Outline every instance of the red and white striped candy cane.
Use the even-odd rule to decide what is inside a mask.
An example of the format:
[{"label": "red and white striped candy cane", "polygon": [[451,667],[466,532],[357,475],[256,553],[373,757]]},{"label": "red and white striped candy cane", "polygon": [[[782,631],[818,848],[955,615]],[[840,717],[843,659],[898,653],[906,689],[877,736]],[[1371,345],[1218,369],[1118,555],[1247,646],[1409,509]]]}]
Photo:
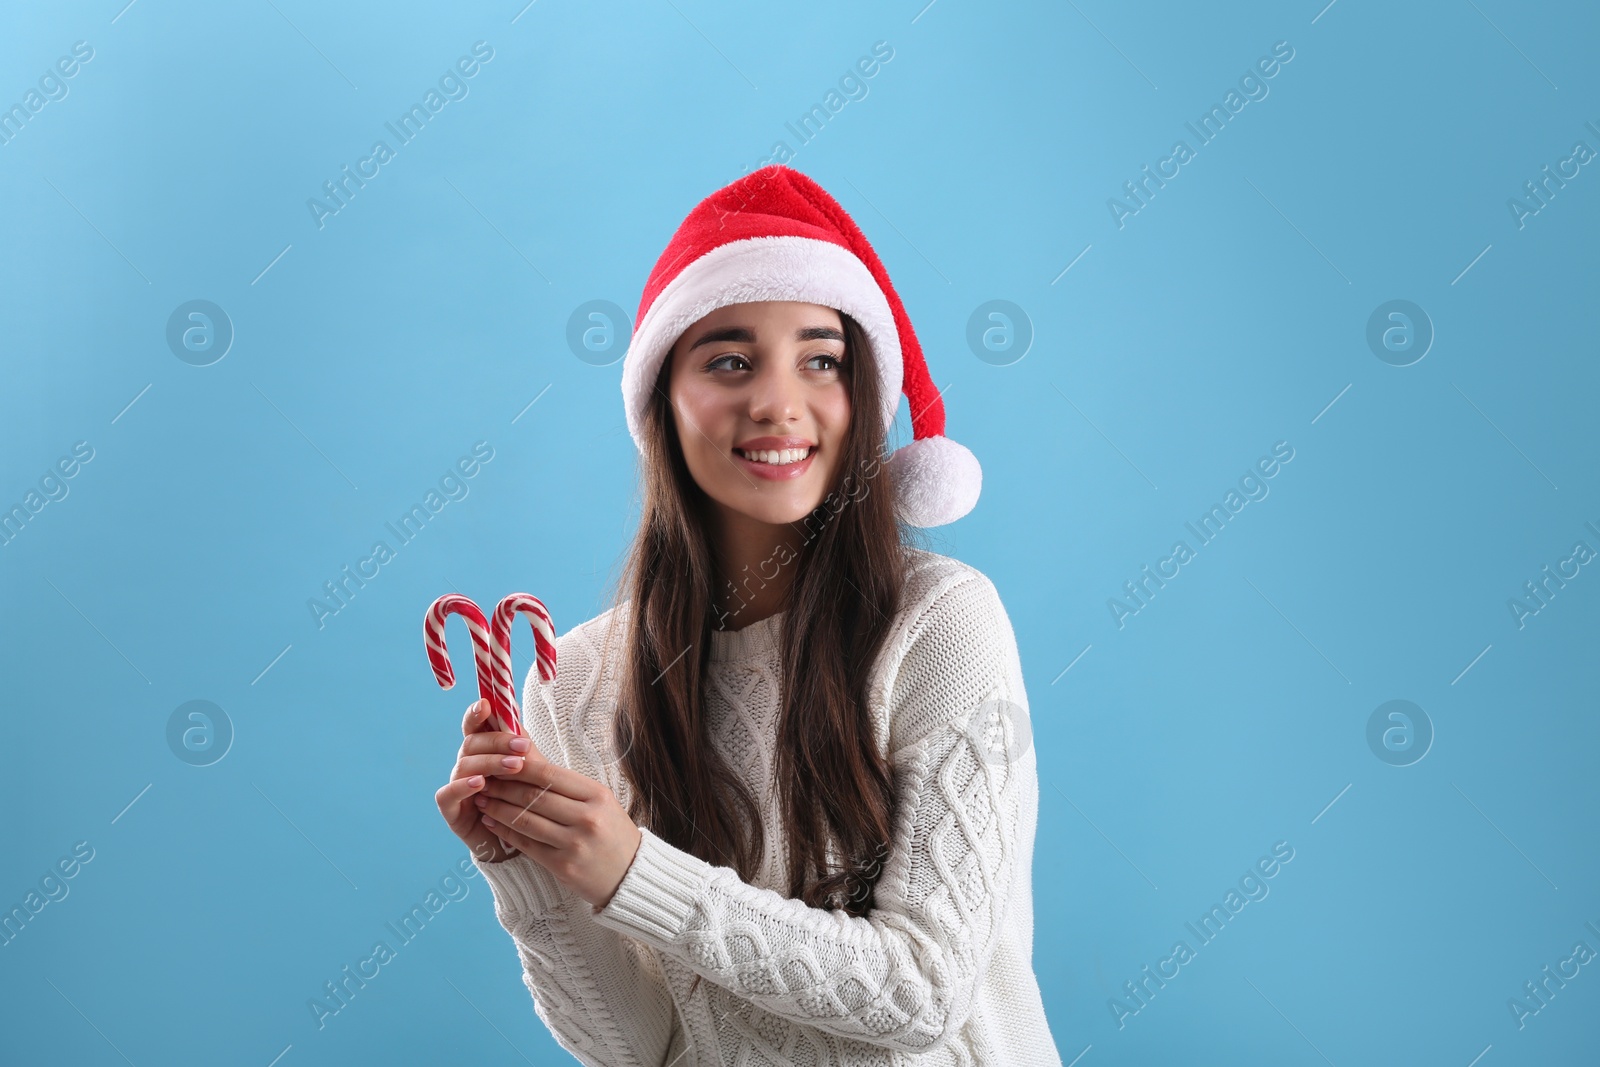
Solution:
[{"label": "red and white striped candy cane", "polygon": [[476,603],[464,595],[452,593],[437,598],[427,611],[424,624],[425,645],[431,666],[439,685],[446,690],[452,688],[455,680],[445,643],[445,623],[449,614],[460,614],[467,624],[473,647],[480,698],[487,700],[497,729],[515,730],[515,720],[506,718],[495,682],[495,668],[494,639],[490,624]]},{"label": "red and white striped candy cane", "polygon": [[491,629],[494,658],[494,684],[520,733],[520,709],[511,654],[511,637],[514,620],[519,613],[529,617],[534,632],[536,649],[536,664],[541,681],[552,681],[556,674],[555,631],[549,613],[541,601],[530,594],[518,592],[508,595],[500,600],[493,614]]}]

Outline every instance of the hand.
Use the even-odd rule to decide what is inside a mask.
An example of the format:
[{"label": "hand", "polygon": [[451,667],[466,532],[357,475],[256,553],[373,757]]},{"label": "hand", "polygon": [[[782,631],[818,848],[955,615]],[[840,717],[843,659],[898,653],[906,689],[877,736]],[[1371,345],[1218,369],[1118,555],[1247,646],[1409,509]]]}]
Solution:
[{"label": "hand", "polygon": [[[450,829],[467,844],[474,857],[485,862],[500,862],[517,854],[516,848],[507,844],[490,828],[484,825],[479,810],[471,801],[486,784],[488,775],[510,769],[502,760],[511,750],[502,746],[497,748],[487,722],[488,701],[480,700],[468,707],[462,723],[464,738],[450,781],[436,792],[436,802]],[[523,759],[519,754],[514,767],[521,769]],[[514,735],[502,734],[507,739]]]},{"label": "hand", "polygon": [[461,793],[503,845],[524,853],[547,869],[556,879],[599,911],[609,902],[635,858],[643,835],[606,785],[548,760],[525,738],[508,732],[479,733],[468,739],[477,758],[495,760],[516,755],[519,744],[529,744],[520,767],[490,768],[482,790],[465,788]]}]

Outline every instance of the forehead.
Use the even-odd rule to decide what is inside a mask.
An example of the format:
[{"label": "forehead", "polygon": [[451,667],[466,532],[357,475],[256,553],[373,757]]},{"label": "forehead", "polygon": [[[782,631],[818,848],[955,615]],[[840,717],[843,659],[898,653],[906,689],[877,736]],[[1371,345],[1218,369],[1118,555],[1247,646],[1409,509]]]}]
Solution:
[{"label": "forehead", "polygon": [[679,344],[690,343],[711,330],[732,327],[748,328],[761,340],[792,333],[801,328],[814,325],[829,326],[838,329],[842,327],[841,317],[835,309],[817,304],[787,301],[763,301],[730,304],[713,310],[689,326],[679,338]]},{"label": "forehead", "polygon": [[842,334],[844,321],[832,307],[793,301],[755,301],[728,305],[708,312],[680,335],[672,348],[673,357],[685,358],[699,342],[713,339],[751,344],[757,342],[799,341],[816,338],[820,329]]}]

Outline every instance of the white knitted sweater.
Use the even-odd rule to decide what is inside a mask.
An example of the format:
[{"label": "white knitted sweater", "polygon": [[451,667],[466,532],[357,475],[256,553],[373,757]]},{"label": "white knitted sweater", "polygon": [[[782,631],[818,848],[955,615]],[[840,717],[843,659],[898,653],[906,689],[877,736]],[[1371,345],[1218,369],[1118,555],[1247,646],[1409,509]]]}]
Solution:
[{"label": "white knitted sweater", "polygon": [[[753,883],[679,849],[643,828],[640,849],[613,897],[599,913],[526,855],[479,866],[493,890],[497,917],[514,939],[536,1012],[562,1046],[589,1067],[710,1067],[714,1065],[985,1065],[989,1067],[1061,1067],[1032,967],[1033,907],[1031,872],[1038,802],[1036,767],[1015,633],[991,580],[951,557],[909,547],[908,595],[871,676],[870,703],[880,750],[891,755],[896,787],[894,835],[868,916],[812,908],[787,896],[787,863],[772,775],[779,708],[781,614],[730,631],[713,631],[706,702],[714,740],[768,812],[766,856]],[[616,652],[629,602],[599,615],[557,638],[557,679],[543,686],[531,669],[524,687],[524,724],[538,749],[553,760],[607,784],[625,808],[631,797],[609,740],[620,660]]]}]

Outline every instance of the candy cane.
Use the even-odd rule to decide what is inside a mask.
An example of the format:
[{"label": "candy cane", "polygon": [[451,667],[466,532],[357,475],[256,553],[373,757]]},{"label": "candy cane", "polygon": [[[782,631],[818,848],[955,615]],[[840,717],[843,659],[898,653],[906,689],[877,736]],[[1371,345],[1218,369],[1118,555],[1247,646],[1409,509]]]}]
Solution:
[{"label": "candy cane", "polygon": [[494,658],[494,684],[517,730],[521,733],[519,707],[511,654],[511,637],[514,620],[519,613],[529,617],[535,636],[537,669],[541,680],[547,682],[555,678],[556,670],[555,630],[547,609],[539,599],[529,594],[520,592],[507,595],[498,604],[493,614],[491,635]]},{"label": "candy cane", "polygon": [[425,644],[430,663],[439,685],[446,690],[452,688],[455,681],[445,642],[445,625],[447,617],[452,613],[461,615],[467,623],[473,646],[478,686],[480,697],[490,703],[491,718],[497,720],[500,729],[515,729],[514,721],[503,712],[499,694],[495,685],[495,658],[493,650],[493,635],[489,622],[474,601],[463,595],[452,593],[440,597],[429,607],[424,624]]}]

